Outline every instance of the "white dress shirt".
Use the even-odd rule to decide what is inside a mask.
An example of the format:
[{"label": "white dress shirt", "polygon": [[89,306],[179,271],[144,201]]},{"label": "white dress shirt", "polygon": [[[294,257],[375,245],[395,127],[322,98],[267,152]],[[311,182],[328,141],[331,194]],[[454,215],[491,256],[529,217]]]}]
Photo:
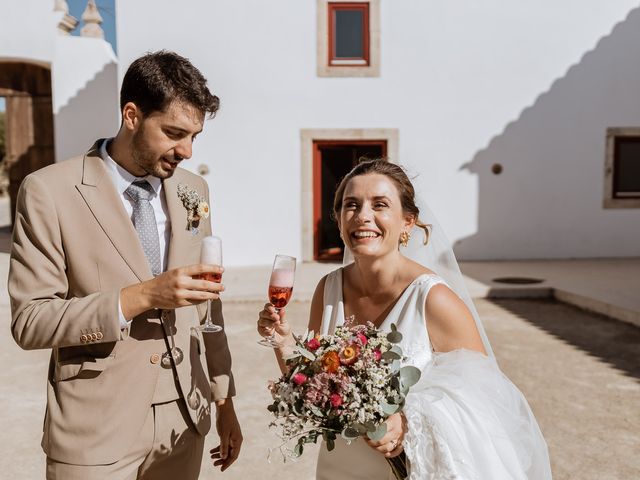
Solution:
[{"label": "white dress shirt", "polygon": [[[155,193],[150,200],[154,212],[158,230],[159,241],[161,256],[161,268],[164,272],[167,266],[168,252],[168,248],[171,232],[171,224],[169,219],[165,195],[162,182],[160,178],[150,175],[143,177],[136,177],[123,168],[110,157],[107,151],[107,144],[113,139],[106,139],[100,147],[101,156],[105,163],[105,166],[116,189],[130,218],[132,217],[133,209],[132,199],[124,192],[133,182],[145,180],[151,185]],[[125,319],[119,304],[119,313],[121,328],[127,328],[131,323]]]}]

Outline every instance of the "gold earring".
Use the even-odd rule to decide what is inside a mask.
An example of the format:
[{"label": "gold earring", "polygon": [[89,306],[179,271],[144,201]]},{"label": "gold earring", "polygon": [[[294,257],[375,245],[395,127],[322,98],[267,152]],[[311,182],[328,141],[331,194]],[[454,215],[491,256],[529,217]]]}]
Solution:
[{"label": "gold earring", "polygon": [[402,231],[400,235],[400,243],[403,247],[407,247],[410,239],[410,233],[406,231]]}]

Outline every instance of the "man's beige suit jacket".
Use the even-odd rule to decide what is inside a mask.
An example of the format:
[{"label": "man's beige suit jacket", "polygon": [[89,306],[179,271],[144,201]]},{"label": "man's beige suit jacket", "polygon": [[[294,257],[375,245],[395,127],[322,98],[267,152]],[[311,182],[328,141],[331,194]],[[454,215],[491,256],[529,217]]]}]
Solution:
[{"label": "man's beige suit jacket", "polygon": [[[137,438],[149,410],[162,367],[159,356],[167,350],[169,331],[173,331],[176,346],[184,352],[184,360],[177,366],[178,394],[187,400],[191,420],[201,434],[206,434],[211,426],[210,401],[234,396],[230,354],[225,333],[199,335],[191,328],[202,321],[204,306],[147,312],[134,319],[129,330],[121,331],[119,320],[119,292],[123,287],[153,278],[136,232],[99,154],[99,140],[86,155],[46,167],[28,176],[23,182],[18,197],[8,284],[12,311],[12,334],[23,349],[52,349],[47,386],[47,404],[42,443],[45,454],[60,462],[87,465],[109,464],[119,460]],[[168,269],[198,263],[201,238],[211,233],[210,221],[202,221],[196,234],[187,230],[187,212],[177,196],[177,184],[184,184],[207,196],[207,183],[198,176],[178,168],[172,177],[163,181],[172,233],[168,247]],[[218,300],[213,307],[215,322],[222,324],[221,305]]]}]

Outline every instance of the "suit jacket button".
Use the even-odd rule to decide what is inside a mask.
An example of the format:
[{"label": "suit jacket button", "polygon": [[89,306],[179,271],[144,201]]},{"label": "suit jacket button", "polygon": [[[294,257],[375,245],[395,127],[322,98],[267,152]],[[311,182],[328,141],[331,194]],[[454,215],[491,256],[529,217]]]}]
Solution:
[{"label": "suit jacket button", "polygon": [[150,358],[150,362],[153,364],[157,364],[159,363],[161,358],[160,354],[156,353],[153,353]]},{"label": "suit jacket button", "polygon": [[87,335],[83,334],[82,334],[80,338],[81,342],[86,343],[88,339]]},{"label": "suit jacket button", "polygon": [[97,340],[101,340],[103,337],[103,336],[102,332],[97,332],[96,335]]},{"label": "suit jacket button", "polygon": [[97,335],[96,333],[92,333],[91,335],[91,339],[92,341],[96,341],[98,338],[97,339]]}]

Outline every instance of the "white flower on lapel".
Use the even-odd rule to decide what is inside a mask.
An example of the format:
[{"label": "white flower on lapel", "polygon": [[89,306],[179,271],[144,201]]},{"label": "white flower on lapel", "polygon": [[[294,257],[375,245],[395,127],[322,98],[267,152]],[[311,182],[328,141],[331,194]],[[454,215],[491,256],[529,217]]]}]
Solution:
[{"label": "white flower on lapel", "polygon": [[210,209],[208,204],[203,197],[200,196],[196,190],[183,184],[179,184],[177,188],[177,194],[187,212],[187,230],[192,232],[194,235],[198,233],[198,227],[201,219],[205,219],[209,217]]},{"label": "white flower on lapel", "polygon": [[196,212],[199,217],[203,219],[207,219],[209,216],[209,211],[210,211],[208,203],[206,201],[202,201],[198,204]]}]

